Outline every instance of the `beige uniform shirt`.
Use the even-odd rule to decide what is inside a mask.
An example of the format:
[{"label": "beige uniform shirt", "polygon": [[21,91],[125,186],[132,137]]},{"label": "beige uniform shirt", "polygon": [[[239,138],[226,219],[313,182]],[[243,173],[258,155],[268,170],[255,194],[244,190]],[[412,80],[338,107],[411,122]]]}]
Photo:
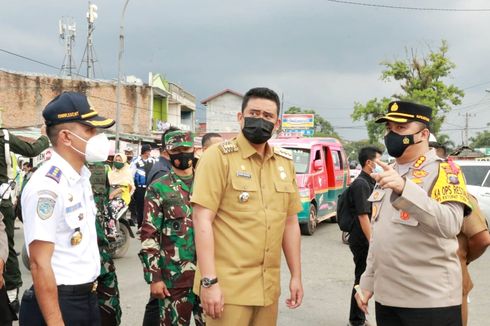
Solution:
[{"label": "beige uniform shirt", "polygon": [[[235,139],[209,148],[200,159],[195,176],[193,193],[191,202],[212,210],[216,215],[213,225],[215,252],[215,264],[218,278],[226,304],[264,306],[274,303],[280,295],[280,265],[282,242],[286,218],[294,215],[302,209],[296,183],[294,168],[290,152],[282,149],[267,146],[264,158],[259,155],[242,134]],[[198,268],[195,276],[194,291],[199,294],[200,273]]]},{"label": "beige uniform shirt", "polygon": [[[467,295],[473,287],[472,281],[470,277],[467,265],[468,245],[468,240],[475,235],[479,233],[488,229],[486,223],[485,218],[478,205],[473,205],[473,210],[471,214],[464,219],[463,225],[460,234],[457,236],[459,244],[458,252],[457,252],[460,259],[462,269],[463,285],[463,295]],[[473,197],[472,201],[476,202],[476,199]]]},{"label": "beige uniform shirt", "polygon": [[[414,308],[427,308],[460,305],[462,301],[460,261],[457,256],[458,242],[456,237],[462,228],[464,204],[452,201],[441,203],[431,198],[429,194],[439,174],[439,167],[442,161],[432,149],[415,162],[402,165],[395,164],[394,169],[407,180],[401,196],[394,194],[391,189],[383,190],[376,188],[369,199],[373,204],[372,223],[372,235],[367,262],[367,268],[361,278],[360,284],[363,289],[373,291],[376,301],[387,306]],[[463,180],[458,190],[463,190],[466,196],[466,188]],[[448,189],[453,187],[450,180],[445,181]]]}]

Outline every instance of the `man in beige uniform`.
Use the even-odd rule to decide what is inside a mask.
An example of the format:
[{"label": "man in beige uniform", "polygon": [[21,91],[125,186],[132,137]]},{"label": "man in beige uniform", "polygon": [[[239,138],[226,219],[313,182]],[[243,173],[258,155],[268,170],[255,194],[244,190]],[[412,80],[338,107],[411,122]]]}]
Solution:
[{"label": "man in beige uniform", "polygon": [[462,302],[462,318],[463,326],[468,325],[468,293],[472,290],[473,285],[467,265],[481,256],[490,244],[490,235],[486,224],[485,217],[481,211],[474,197],[470,195],[470,201],[472,204],[473,210],[471,214],[464,219],[463,225],[460,233],[457,238],[459,243],[458,255],[461,263],[463,280],[462,285],[462,291],[463,295]]},{"label": "man in beige uniform", "polygon": [[[463,295],[462,302],[462,320],[463,326],[468,325],[468,296],[473,287],[473,285],[468,268],[469,263],[479,258],[490,244],[490,234],[488,230],[485,217],[481,211],[476,198],[470,194],[469,198],[472,208],[472,213],[464,219],[461,232],[457,235],[459,246],[457,253],[460,260],[462,271],[462,291]],[[437,142],[436,137],[432,135],[429,139],[429,146],[435,149],[438,156],[444,159],[446,158],[446,148]]]},{"label": "man in beige uniform", "polygon": [[280,292],[280,263],[282,246],[291,274],[290,295],[286,302],[289,308],[296,308],[301,304],[303,295],[300,256],[300,235],[297,214],[301,209],[291,152],[280,148],[271,148],[267,143],[274,129],[279,128],[279,98],[275,92],[266,88],[255,88],[248,91],[243,100],[242,112],[237,114],[242,131],[237,138],[211,147],[201,157],[195,176],[194,191],[191,200],[193,204],[193,216],[198,264],[198,271],[195,276],[194,291],[200,294],[203,309],[208,316],[207,325],[239,326],[244,325],[275,325],[277,321],[278,303]]},{"label": "man in beige uniform", "polygon": [[402,325],[407,326],[438,326],[461,325],[461,268],[457,254],[458,244],[456,236],[460,231],[465,213],[470,211],[463,174],[456,164],[443,162],[428,146],[429,130],[432,112],[431,108],[413,103],[398,101],[389,104],[388,113],[375,122],[386,122],[385,144],[390,155],[396,158],[396,163],[392,167],[380,161],[376,162],[383,167],[384,172],[372,174],[377,182],[377,186],[368,200],[372,202],[372,234],[365,273],[361,277],[360,286],[364,294],[362,299],[357,295],[359,306],[367,312],[367,302],[374,293],[376,300],[376,318],[378,326]]}]

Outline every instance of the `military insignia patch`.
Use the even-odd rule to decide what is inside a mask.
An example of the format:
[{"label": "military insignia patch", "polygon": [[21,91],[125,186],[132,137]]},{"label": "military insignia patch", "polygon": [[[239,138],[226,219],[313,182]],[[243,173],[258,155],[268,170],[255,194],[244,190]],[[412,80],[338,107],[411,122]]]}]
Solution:
[{"label": "military insignia patch", "polygon": [[235,141],[231,140],[226,140],[219,145],[219,149],[221,150],[223,154],[228,154],[233,152],[237,152],[239,149],[239,148]]},{"label": "military insignia patch", "polygon": [[280,156],[288,159],[291,160],[293,159],[293,156],[292,151],[279,147],[274,147],[274,153]]},{"label": "military insignia patch", "polygon": [[37,215],[43,220],[45,220],[51,217],[53,213],[56,202],[55,200],[51,198],[42,197],[38,199],[37,208]]},{"label": "military insignia patch", "polygon": [[395,101],[395,103],[393,103],[390,109],[391,111],[395,111],[394,112],[398,110],[398,105]]},{"label": "military insignia patch", "polygon": [[448,163],[441,163],[439,169],[439,175],[433,188],[431,193],[431,197],[440,203],[453,201],[458,202],[464,204],[468,207],[471,208],[469,201],[467,192],[463,173],[458,169],[458,173],[453,173],[453,170]]},{"label": "military insignia patch", "polygon": [[37,193],[39,197],[44,196],[49,196],[53,198],[54,199],[58,198],[57,197],[57,194],[54,192],[50,190],[41,190],[37,192]]},{"label": "military insignia patch", "polygon": [[58,183],[60,182],[62,174],[62,172],[58,167],[54,166],[52,166],[46,175],[46,177],[50,178],[57,182]]},{"label": "military insignia patch", "polygon": [[406,138],[403,138],[402,142],[404,143],[402,144],[408,145],[410,143],[410,139],[408,137],[404,137]]},{"label": "military insignia patch", "polygon": [[412,173],[412,175],[416,178],[423,178],[427,176],[428,174],[428,172],[424,170],[414,170]]}]

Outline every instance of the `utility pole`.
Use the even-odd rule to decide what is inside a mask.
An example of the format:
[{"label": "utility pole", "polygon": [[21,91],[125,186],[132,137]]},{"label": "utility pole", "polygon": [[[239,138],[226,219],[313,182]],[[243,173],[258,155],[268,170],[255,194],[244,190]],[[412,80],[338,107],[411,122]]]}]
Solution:
[{"label": "utility pole", "polygon": [[120,28],[119,41],[118,64],[118,79],[116,91],[116,98],[117,102],[116,107],[116,128],[115,149],[118,153],[120,146],[120,127],[121,121],[120,123],[121,107],[121,81],[122,77],[121,70],[122,57],[124,49],[124,20],[126,9],[128,5],[129,0],[126,0],[123,9],[121,16]]},{"label": "utility pole", "polygon": [[[464,135],[464,146],[468,146],[469,144],[469,118],[471,117],[475,117],[475,114],[471,114],[467,112],[464,115],[465,120]],[[463,116],[462,114],[458,114],[458,115]]]},{"label": "utility pole", "polygon": [[86,62],[87,69],[86,74],[87,78],[95,78],[95,65],[96,59],[92,36],[93,36],[93,32],[95,28],[94,22],[98,18],[97,9],[98,9],[96,5],[89,2],[88,11],[86,16],[88,24],[88,30],[86,46],[84,52],[84,56],[81,63]]},{"label": "utility pole", "polygon": [[284,112],[284,93],[282,93],[281,96],[281,101],[280,116],[282,120],[282,116]]},{"label": "utility pole", "polygon": [[74,64],[73,51],[73,47],[75,42],[76,30],[76,25],[73,18],[63,17],[59,21],[59,36],[64,42],[65,50],[65,54],[63,62],[61,69],[61,74],[66,76],[72,77],[73,72],[76,68]]}]

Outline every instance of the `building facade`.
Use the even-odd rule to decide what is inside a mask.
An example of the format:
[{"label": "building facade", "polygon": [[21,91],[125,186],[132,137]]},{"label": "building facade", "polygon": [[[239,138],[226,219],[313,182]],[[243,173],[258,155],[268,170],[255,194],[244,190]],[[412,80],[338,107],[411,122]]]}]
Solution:
[{"label": "building facade", "polygon": [[240,127],[237,121],[237,113],[241,111],[241,106],[243,98],[243,95],[230,89],[225,89],[224,91],[209,97],[201,102],[206,108],[206,132],[237,133],[240,131]]},{"label": "building facade", "polygon": [[[47,103],[59,94],[65,91],[74,91],[86,93],[93,108],[101,115],[116,119],[116,83],[114,82],[53,76],[15,73],[0,69],[0,123],[3,128],[19,129],[43,126],[42,111]],[[151,126],[150,87],[146,85],[139,85],[123,83],[121,95],[121,102],[120,129],[121,133],[132,134],[150,135]],[[114,132],[115,126],[108,130]]]}]

